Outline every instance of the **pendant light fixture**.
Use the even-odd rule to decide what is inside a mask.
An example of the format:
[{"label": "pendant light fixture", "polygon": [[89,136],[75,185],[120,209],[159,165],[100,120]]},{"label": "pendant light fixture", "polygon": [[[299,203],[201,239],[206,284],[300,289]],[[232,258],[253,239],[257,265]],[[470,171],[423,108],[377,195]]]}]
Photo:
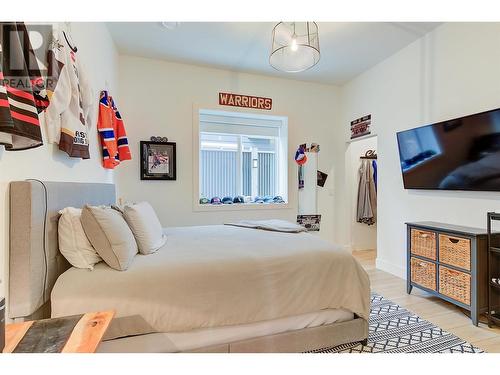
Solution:
[{"label": "pendant light fixture", "polygon": [[320,58],[318,27],[315,22],[280,22],[274,28],[272,34],[272,49],[269,60],[271,66],[277,70],[285,72],[299,72],[307,70],[317,64]]}]

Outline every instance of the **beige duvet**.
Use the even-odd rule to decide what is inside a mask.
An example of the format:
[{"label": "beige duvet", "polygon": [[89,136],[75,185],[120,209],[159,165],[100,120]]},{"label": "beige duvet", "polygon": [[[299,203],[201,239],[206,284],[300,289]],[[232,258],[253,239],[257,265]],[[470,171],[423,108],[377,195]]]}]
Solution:
[{"label": "beige duvet", "polygon": [[72,268],[59,277],[52,292],[52,316],[56,317],[100,310],[114,309],[118,318],[115,323],[113,337],[152,332],[178,332],[201,328],[243,324],[269,320],[327,309],[344,308],[365,319],[369,318],[369,276],[350,254],[315,236],[305,233],[284,233],[229,226],[216,225],[211,226],[172,228],[166,229],[167,244],[156,253],[149,255],[137,255],[127,271],[113,270],[102,262],[96,265],[94,271]]}]

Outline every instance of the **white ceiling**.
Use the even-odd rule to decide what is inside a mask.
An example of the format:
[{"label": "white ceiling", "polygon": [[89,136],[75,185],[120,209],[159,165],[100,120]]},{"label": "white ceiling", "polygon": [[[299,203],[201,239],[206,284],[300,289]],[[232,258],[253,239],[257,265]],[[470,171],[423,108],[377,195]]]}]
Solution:
[{"label": "white ceiling", "polygon": [[171,31],[158,23],[146,23],[120,22],[107,24],[120,53],[162,59],[166,60],[283,77],[287,78],[333,84],[343,84],[421,37],[439,25],[439,23],[354,23],[318,22],[321,54],[320,62],[308,71],[299,73],[282,73],[275,70],[268,63],[271,41],[271,34],[275,23],[249,22],[220,23],[214,22],[191,22],[181,23]]}]

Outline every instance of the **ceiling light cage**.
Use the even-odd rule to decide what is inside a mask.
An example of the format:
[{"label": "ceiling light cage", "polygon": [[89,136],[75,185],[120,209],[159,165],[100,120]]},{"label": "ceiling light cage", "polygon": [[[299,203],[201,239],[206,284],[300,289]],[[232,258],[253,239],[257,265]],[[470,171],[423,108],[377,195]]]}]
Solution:
[{"label": "ceiling light cage", "polygon": [[271,66],[277,70],[291,73],[304,71],[311,68],[319,62],[320,58],[320,53],[318,29],[316,22],[280,22],[274,28],[272,34],[272,48],[269,60]]}]

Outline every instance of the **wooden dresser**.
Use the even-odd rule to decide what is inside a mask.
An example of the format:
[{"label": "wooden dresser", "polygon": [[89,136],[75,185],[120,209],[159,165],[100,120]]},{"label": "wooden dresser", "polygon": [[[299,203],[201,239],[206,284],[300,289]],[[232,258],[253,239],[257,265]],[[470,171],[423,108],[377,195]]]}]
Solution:
[{"label": "wooden dresser", "polygon": [[434,222],[416,222],[407,224],[407,293],[411,293],[412,287],[417,287],[469,311],[473,324],[477,326],[480,313],[486,312],[488,308],[487,231],[483,229],[473,228]]}]

